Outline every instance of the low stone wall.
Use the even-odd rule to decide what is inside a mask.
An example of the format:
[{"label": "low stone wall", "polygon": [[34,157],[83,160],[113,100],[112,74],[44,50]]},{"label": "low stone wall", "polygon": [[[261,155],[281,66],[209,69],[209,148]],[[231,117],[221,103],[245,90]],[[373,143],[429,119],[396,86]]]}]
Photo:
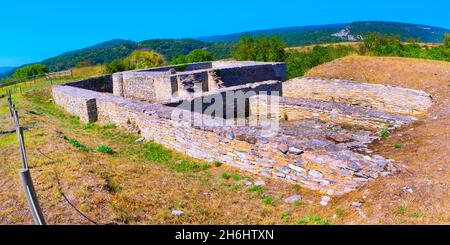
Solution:
[{"label": "low stone wall", "polygon": [[248,84],[221,89],[213,92],[202,93],[190,99],[183,99],[167,102],[160,102],[167,106],[176,107],[180,109],[192,111],[211,116],[215,116],[223,118],[244,118],[250,116],[250,98],[254,96],[262,94],[272,96],[270,95],[282,96],[282,81],[266,81],[263,82]]},{"label": "low stone wall", "polygon": [[113,74],[113,82],[114,94],[122,97],[148,101],[153,103],[174,98],[188,98],[198,93],[211,92],[221,88],[238,86],[250,83],[255,83],[272,80],[286,81],[286,64],[282,63],[256,62],[216,61],[215,62],[193,63],[195,64],[162,67],[151,69],[124,72]]},{"label": "low stone wall", "polygon": [[93,77],[65,84],[65,85],[80,88],[86,89],[99,92],[105,92],[112,93],[113,91],[113,87],[112,76],[110,75],[103,75],[101,76]]},{"label": "low stone wall", "polygon": [[80,118],[80,120],[86,123],[93,122],[97,121],[97,107],[96,103],[97,99],[97,93],[90,90],[82,89],[70,86],[65,86],[59,85],[53,87],[52,92],[53,98],[55,103],[63,107],[67,111],[71,114]]},{"label": "low stone wall", "polygon": [[339,102],[356,106],[370,108],[389,113],[408,115],[419,115],[424,113],[429,109],[432,104],[431,96],[425,92],[411,89],[382,85],[362,83],[337,80],[326,80],[302,78],[296,78],[283,83],[284,96],[293,98],[310,99],[325,101]]},{"label": "low stone wall", "polygon": [[[283,97],[277,100],[279,103],[279,108],[277,116],[280,120],[288,120],[293,121],[309,119],[314,119],[329,123],[333,123],[350,127],[359,127],[377,132],[385,128],[390,129],[394,129],[410,123],[414,120],[417,120],[413,117],[387,113],[380,111],[357,106],[350,106],[343,103],[329,102],[307,99],[298,99]],[[250,101],[250,110],[253,116],[258,117],[260,116],[260,108],[264,109],[268,107],[270,99],[271,98],[264,95],[252,97]]]},{"label": "low stone wall", "polygon": [[[346,129],[336,133],[329,125],[322,122],[305,120],[293,125],[284,125],[279,132],[270,137],[265,137],[261,132],[261,127],[256,126],[225,126],[234,124],[228,120],[217,118],[212,118],[195,112],[186,117],[177,118],[173,115],[184,115],[186,111],[164,105],[132,100],[106,93],[101,93],[73,87],[57,85],[53,87],[54,102],[62,106],[73,115],[80,116],[84,122],[97,120],[102,123],[114,124],[141,134],[145,139],[153,141],[192,157],[211,162],[218,161],[261,176],[298,184],[304,187],[332,195],[340,195],[356,189],[365,183],[388,171],[391,162],[380,156],[369,156],[351,151],[352,142],[336,142],[328,138],[339,138],[347,133]],[[370,143],[369,136],[364,136],[363,132],[352,141],[361,141],[363,145]],[[199,120],[205,122],[205,126],[192,125]]]}]

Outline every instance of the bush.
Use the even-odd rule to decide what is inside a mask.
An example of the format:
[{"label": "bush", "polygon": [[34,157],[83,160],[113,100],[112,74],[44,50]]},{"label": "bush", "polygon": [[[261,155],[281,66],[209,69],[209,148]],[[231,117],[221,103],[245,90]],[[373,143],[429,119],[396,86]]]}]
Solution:
[{"label": "bush", "polygon": [[136,50],[123,60],[124,65],[126,70],[142,69],[155,67],[162,66],[166,64],[166,62],[163,57],[159,54],[155,52],[152,51]]},{"label": "bush", "polygon": [[126,70],[125,65],[123,61],[119,59],[118,59],[106,65],[106,71],[109,75],[110,74],[118,72],[124,71]]},{"label": "bush", "polygon": [[383,56],[390,56],[407,57],[450,61],[450,34],[445,34],[443,42],[443,45],[430,48],[429,46],[422,47],[416,43],[412,40],[405,44],[401,42],[400,36],[393,36],[383,35],[376,33],[371,33],[364,37],[364,42],[360,46],[359,50],[360,54],[364,55]]},{"label": "bush", "polygon": [[340,45],[335,46],[315,46],[312,50],[308,51],[299,52],[294,50],[288,52],[286,60],[287,64],[287,74],[288,78],[292,78],[302,76],[308,71],[312,68],[319,65],[333,60],[342,57],[355,53],[355,51],[352,47]]},{"label": "bush", "polygon": [[49,68],[44,65],[40,64],[36,64],[34,65],[24,66],[24,67],[16,69],[13,75],[14,78],[17,79],[29,77],[33,76],[42,75],[50,72]]}]

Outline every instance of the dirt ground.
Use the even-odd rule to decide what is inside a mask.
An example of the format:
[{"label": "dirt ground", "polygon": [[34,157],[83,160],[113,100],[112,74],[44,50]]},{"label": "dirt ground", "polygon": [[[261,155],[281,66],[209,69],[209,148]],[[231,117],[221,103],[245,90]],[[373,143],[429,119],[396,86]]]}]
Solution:
[{"label": "dirt ground", "polygon": [[[400,224],[408,223],[419,224],[450,224],[450,218],[450,119],[450,63],[415,59],[349,56],[317,67],[308,72],[306,76],[315,77],[345,79],[380,84],[384,84],[422,90],[432,95],[433,99],[433,105],[428,114],[422,116],[414,125],[396,131],[386,140],[374,146],[374,148],[378,154],[394,159],[398,165],[403,167],[403,171],[399,174],[388,178],[382,178],[370,184],[367,189],[350,194],[342,199],[365,199],[363,209],[367,219],[357,215],[351,223]],[[401,148],[397,149],[394,144],[400,144]],[[410,188],[413,192],[404,191]]]},{"label": "dirt ground", "polygon": [[[360,190],[335,198],[325,207],[320,206],[321,195],[298,186],[265,179],[266,185],[261,188],[247,187],[242,183],[242,179],[253,181],[259,178],[226,166],[209,165],[168,150],[154,143],[136,143],[137,135],[131,135],[110,125],[85,125],[53,105],[48,88],[33,92],[23,96],[15,94],[14,99],[22,119],[22,125],[28,128],[25,138],[32,175],[44,214],[49,224],[94,224],[79,213],[78,210],[96,223],[141,224],[450,224],[449,155],[450,128],[448,103],[450,84],[450,63],[400,58],[347,57],[315,68],[307,75],[380,83],[425,90],[433,95],[434,105],[430,112],[413,125],[395,132],[387,139],[373,146],[378,154],[394,159],[404,170],[394,176],[378,179]],[[18,173],[20,163],[17,142],[14,134],[0,135],[0,224],[29,224],[33,222],[21,188]],[[4,98],[0,100],[0,131],[12,130],[12,122]],[[295,194],[302,195],[302,201],[291,204],[284,203],[284,198]],[[107,145],[115,151],[111,154],[105,154],[94,150],[98,145]],[[71,143],[70,139],[75,139],[90,150],[85,151]],[[181,217],[173,217],[172,210],[180,210],[184,212]],[[352,202],[362,202],[361,208],[354,208]]]}]

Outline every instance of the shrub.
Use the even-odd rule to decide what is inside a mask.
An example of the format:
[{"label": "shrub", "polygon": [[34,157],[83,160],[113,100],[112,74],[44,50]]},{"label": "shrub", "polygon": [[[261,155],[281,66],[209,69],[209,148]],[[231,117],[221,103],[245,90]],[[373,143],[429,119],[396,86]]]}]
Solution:
[{"label": "shrub", "polygon": [[223,165],[223,163],[219,161],[215,161],[214,164],[216,167],[219,167]]},{"label": "shrub", "polygon": [[134,51],[127,57],[123,60],[124,66],[126,70],[142,69],[156,67],[161,66],[166,64],[166,62],[163,57],[159,54],[155,52],[151,51],[137,50],[135,51]]},{"label": "shrub", "polygon": [[361,55],[388,56],[409,57],[418,58],[450,61],[450,39],[449,34],[444,35],[443,45],[430,48],[428,46],[422,47],[413,40],[408,41],[408,43],[404,44],[399,36],[386,35],[382,35],[378,33],[370,33],[364,37],[364,42],[360,46],[359,50]]},{"label": "shrub", "polygon": [[329,46],[325,47],[321,46],[315,46],[311,51],[305,51],[301,52],[293,50],[288,52],[286,57],[287,67],[287,74],[288,78],[292,78],[302,76],[308,71],[312,68],[319,65],[336,59],[342,57],[349,55],[356,52],[352,47],[340,45],[335,46]]},{"label": "shrub", "polygon": [[105,69],[108,74],[110,74],[118,72],[124,71],[126,70],[125,65],[123,61],[119,59],[117,59],[108,64],[106,64],[106,68]]},{"label": "shrub", "polygon": [[30,65],[19,68],[14,71],[13,77],[16,79],[24,78],[34,76],[45,74],[50,72],[49,68],[44,65],[40,64],[33,64],[35,65]]},{"label": "shrub", "polygon": [[99,146],[95,149],[99,152],[108,154],[112,154],[113,152],[112,148],[108,146],[104,145],[101,145]]}]

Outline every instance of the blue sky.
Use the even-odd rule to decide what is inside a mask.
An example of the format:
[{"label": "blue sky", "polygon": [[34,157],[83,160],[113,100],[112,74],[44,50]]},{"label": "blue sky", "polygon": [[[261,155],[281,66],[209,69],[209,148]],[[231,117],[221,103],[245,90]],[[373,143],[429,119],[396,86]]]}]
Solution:
[{"label": "blue sky", "polygon": [[22,1],[5,0],[0,3],[0,66],[16,66],[54,56],[67,51],[86,47],[101,42],[116,38],[129,39],[137,41],[155,38],[173,38],[205,36],[279,27],[341,23],[345,23],[360,20],[380,20],[406,22],[444,27],[450,29],[450,1],[405,1],[383,0],[371,1],[355,0],[321,1],[267,0],[250,1],[238,0],[214,1],[197,0],[183,1],[179,0],[151,1],[130,0],[122,1],[112,0],[106,1],[86,0],[68,1],[58,0]]}]

